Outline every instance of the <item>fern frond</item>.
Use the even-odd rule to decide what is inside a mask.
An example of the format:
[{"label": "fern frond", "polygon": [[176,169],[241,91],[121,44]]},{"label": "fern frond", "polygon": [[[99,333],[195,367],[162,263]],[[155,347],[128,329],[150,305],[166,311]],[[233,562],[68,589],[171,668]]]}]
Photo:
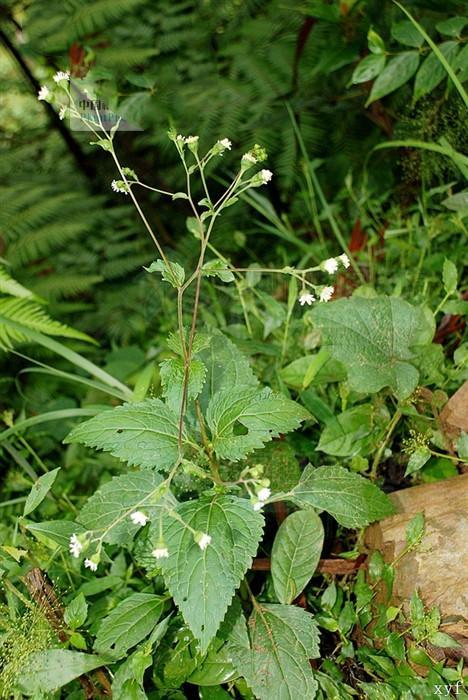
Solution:
[{"label": "fern frond", "polygon": [[0,292],[7,295],[12,296],[19,298],[30,298],[34,295],[30,290],[26,288],[11,277],[3,267],[0,267]]}]

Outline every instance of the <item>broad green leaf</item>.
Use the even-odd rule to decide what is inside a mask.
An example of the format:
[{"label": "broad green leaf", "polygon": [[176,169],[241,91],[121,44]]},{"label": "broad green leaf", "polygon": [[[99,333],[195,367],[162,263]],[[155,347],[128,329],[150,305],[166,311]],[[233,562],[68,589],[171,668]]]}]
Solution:
[{"label": "broad green leaf", "polygon": [[163,470],[173,465],[178,456],[178,417],[159,399],[147,399],[141,402],[124,404],[112,410],[106,411],[75,427],[66,438],[65,443],[79,443],[109,452],[116,457],[132,466],[138,466]]},{"label": "broad green leaf", "polygon": [[147,637],[152,631],[161,616],[166,599],[153,594],[145,593],[133,593],[117,605],[102,622],[98,630],[94,645],[94,649],[99,653],[118,659],[125,655],[127,651]]},{"label": "broad green leaf", "polygon": [[457,288],[458,278],[456,265],[451,261],[445,258],[443,266],[443,280],[444,288],[447,294],[453,294]]},{"label": "broad green leaf", "polygon": [[216,633],[224,617],[232,598],[255,554],[262,534],[263,520],[261,513],[254,511],[249,501],[231,496],[219,496],[210,501],[194,501],[181,504],[175,509],[183,521],[193,529],[207,534],[212,538],[210,544],[202,551],[196,542],[191,532],[179,521],[166,515],[164,522],[164,539],[169,552],[169,558],[160,560],[165,581],[188,626],[200,643],[202,654],[206,651],[211,640]]},{"label": "broad green leaf", "polygon": [[300,482],[290,493],[294,502],[302,507],[307,506],[326,511],[332,515],[341,525],[351,528],[363,527],[374,521],[393,514],[394,506],[388,497],[376,486],[368,480],[339,466],[326,466],[315,468],[309,464],[304,471]]},{"label": "broad green leaf", "polygon": [[243,458],[252,450],[260,448],[267,442],[283,433],[286,433],[298,427],[302,421],[309,417],[308,411],[298,404],[280,395],[274,395],[268,387],[262,390],[231,388],[216,394],[210,402],[206,416],[208,425],[211,431],[213,447],[218,457],[236,461]]},{"label": "broad green leaf", "polygon": [[414,48],[418,48],[423,44],[424,40],[422,36],[409,20],[404,20],[392,25],[391,32],[393,38],[400,43]]},{"label": "broad green leaf", "polygon": [[360,61],[360,62],[353,72],[351,80],[352,84],[359,84],[373,79],[381,73],[385,66],[386,62],[386,58],[384,54],[376,55],[378,54],[370,54]]},{"label": "broad green leaf", "polygon": [[26,523],[25,527],[29,531],[41,542],[54,549],[57,544],[63,547],[68,548],[70,538],[74,533],[77,534],[84,532],[84,527],[80,524],[72,521],[60,520],[54,521],[46,521],[39,523]]},{"label": "broad green leaf", "polygon": [[434,645],[439,647],[446,648],[458,648],[462,645],[448,634],[438,631],[429,636],[429,642]]},{"label": "broad green leaf", "polygon": [[[435,89],[443,79],[447,77],[445,69],[434,52],[431,52],[425,59],[421,65],[416,75],[414,86],[414,100],[417,100]],[[459,48],[457,42],[451,41],[440,44],[439,49],[445,57],[449,63],[453,64]]]},{"label": "broad green leaf", "polygon": [[40,476],[32,487],[24,506],[23,516],[26,516],[36,509],[44,499],[52,486],[58,474],[60,467],[57,468]]},{"label": "broad green leaf", "polygon": [[88,606],[83,593],[81,592],[66,606],[64,613],[64,621],[70,628],[74,630],[82,626],[87,618]]},{"label": "broad green leaf", "polygon": [[317,566],[323,546],[324,532],[321,520],[314,510],[305,510],[292,513],[285,519],[278,530],[273,545],[271,556],[271,571],[275,592],[279,601],[284,604],[290,604],[303,590],[311,578]]},{"label": "broad green leaf", "polygon": [[439,33],[446,36],[458,37],[461,33],[464,28],[468,23],[468,17],[456,16],[442,21],[436,24],[436,28]]},{"label": "broad green leaf", "polygon": [[130,542],[141,527],[132,522],[130,515],[133,511],[140,510],[151,520],[155,520],[159,515],[161,507],[165,507],[175,502],[170,493],[166,491],[163,496],[158,490],[162,480],[160,474],[149,471],[133,472],[115,477],[93,494],[82,509],[78,518],[79,522],[96,537],[101,537],[103,541],[112,544],[122,544]]},{"label": "broad green leaf", "polygon": [[[163,394],[169,407],[177,416],[179,413],[183,394],[184,372],[184,361],[180,358],[164,360],[160,365],[161,382],[163,387]],[[201,393],[205,381],[207,369],[201,360],[196,358],[191,360],[189,371],[189,377],[187,387],[187,400],[193,400]]]},{"label": "broad green leaf", "polygon": [[256,604],[248,625],[249,642],[246,646],[234,640],[231,646],[234,664],[245,679],[258,700],[312,700],[315,696],[318,687],[310,663],[310,659],[319,657],[319,633],[312,615],[301,608],[293,606],[266,604]]},{"label": "broad green leaf", "polygon": [[[346,373],[342,365],[332,358],[328,357],[323,363],[319,361],[320,352],[296,359],[281,369],[280,374],[281,378],[287,385],[297,389],[303,388],[307,378],[308,385],[318,385],[331,382],[341,381],[346,379]],[[309,382],[311,366],[317,367],[317,363],[320,364],[319,368]],[[320,357],[324,358],[324,354]]]},{"label": "broad green leaf", "polygon": [[201,404],[205,410],[210,399],[214,394],[228,388],[237,387],[256,387],[259,383],[252,370],[248,360],[234,344],[220,332],[215,332],[213,336],[210,345],[198,354],[208,369],[206,381],[201,397]]},{"label": "broad green leaf", "polygon": [[453,211],[465,212],[468,213],[468,190],[464,190],[443,200],[442,204],[449,209]]},{"label": "broad green leaf", "polygon": [[370,442],[369,438],[375,429],[373,418],[374,411],[372,405],[367,404],[354,407],[328,420],[321,434],[319,443],[316,449],[335,456],[351,456],[367,453]]},{"label": "broad green leaf", "polygon": [[418,383],[419,373],[414,363],[415,355],[412,347],[429,345],[433,335],[433,326],[428,320],[422,309],[413,306],[399,298],[389,297],[369,298],[353,297],[318,306],[312,312],[313,321],[322,329],[325,346],[330,345],[333,356],[347,368],[350,387],[360,393],[375,393],[386,386],[390,387],[399,399],[404,399],[411,395]]},{"label": "broad green leaf", "polygon": [[162,274],[162,279],[169,283],[176,288],[183,286],[185,279],[185,271],[178,263],[170,262],[168,266],[163,260],[159,259],[156,261],[152,262],[149,268],[145,268],[149,273],[158,272]]},{"label": "broad green leaf", "polygon": [[374,54],[379,55],[385,53],[385,44],[383,40],[377,32],[371,28],[369,29],[367,37],[369,50]]},{"label": "broad green leaf", "polygon": [[22,671],[19,684],[22,691],[40,699],[43,693],[50,693],[66,685],[74,679],[105,664],[107,660],[97,655],[88,654],[62,649],[46,649],[48,650],[32,653]]},{"label": "broad green leaf", "polygon": [[463,432],[457,440],[456,445],[457,452],[460,458],[468,462],[468,433]]},{"label": "broad green leaf", "polygon": [[456,59],[454,63],[454,69],[457,71],[459,80],[463,82],[468,79],[468,43],[459,52]]},{"label": "broad green leaf", "polygon": [[384,69],[377,78],[373,86],[369,97],[366,103],[366,107],[377,100],[396,90],[410,80],[418,68],[419,62],[419,54],[412,51],[410,52],[405,52],[396,56],[389,61]]},{"label": "broad green leaf", "polygon": [[232,281],[235,279],[233,273],[229,270],[228,266],[219,259],[215,259],[207,262],[203,265],[202,270],[202,274],[205,276],[210,277],[214,276],[218,278],[222,281],[227,283]]},{"label": "broad green leaf", "polygon": [[410,457],[408,461],[407,467],[405,472],[405,476],[408,476],[420,470],[426,463],[430,459],[431,455],[430,450],[426,447],[420,447],[413,452]]}]

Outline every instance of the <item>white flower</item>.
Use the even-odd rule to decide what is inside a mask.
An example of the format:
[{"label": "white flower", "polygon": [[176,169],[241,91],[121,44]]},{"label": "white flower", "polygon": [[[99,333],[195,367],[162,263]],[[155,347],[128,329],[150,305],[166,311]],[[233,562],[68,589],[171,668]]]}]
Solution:
[{"label": "white flower", "polygon": [[97,570],[98,566],[98,564],[90,559],[86,558],[84,561],[84,564],[85,568],[89,568],[90,570],[94,572]]},{"label": "white flower", "polygon": [[158,547],[152,551],[152,555],[157,559],[166,558],[170,555],[169,554],[167,547],[161,546],[162,547]]},{"label": "white flower", "polygon": [[189,136],[184,138],[184,143],[188,145],[191,144],[197,143],[199,139],[199,136]]},{"label": "white flower", "polygon": [[139,511],[134,511],[136,512],[131,513],[130,518],[135,525],[145,526],[149,519],[143,512]]},{"label": "white flower", "polygon": [[205,550],[211,542],[212,539],[211,536],[205,533],[201,532],[195,532],[194,535],[194,539],[196,543],[197,543],[201,550]]},{"label": "white flower", "polygon": [[80,541],[74,532],[70,538],[69,547],[70,553],[73,557],[78,558],[83,550],[83,545]]},{"label": "white flower", "polygon": [[176,141],[182,144],[185,144],[185,137],[183,135],[179,134],[176,137]]},{"label": "white flower", "polygon": [[119,181],[113,180],[111,184],[113,191],[127,195],[128,195],[127,187],[123,181]]},{"label": "white flower", "polygon": [[38,93],[38,100],[47,100],[50,94],[49,88],[48,87],[44,85],[43,87],[42,85]]},{"label": "white flower", "polygon": [[266,501],[270,496],[271,492],[270,488],[266,487],[263,487],[258,491],[257,496],[258,500],[262,502]]},{"label": "white flower", "polygon": [[299,302],[301,306],[306,305],[304,304],[310,305],[316,300],[314,295],[309,293],[302,293],[299,298]]},{"label": "white flower", "polygon": [[250,152],[246,152],[242,157],[242,161],[245,161],[253,164],[257,163],[257,158]]},{"label": "white flower", "polygon": [[59,119],[62,120],[63,120],[66,115],[67,111],[67,108],[63,106],[62,106],[59,111]]},{"label": "white flower", "polygon": [[270,170],[264,169],[260,171],[260,175],[264,184],[267,184],[272,178],[273,174]]},{"label": "white flower", "polygon": [[58,71],[53,77],[53,79],[57,84],[61,81],[69,81],[70,77],[70,76],[69,72]]},{"label": "white flower", "polygon": [[262,510],[264,504],[262,501],[256,500],[258,501],[253,501],[253,509],[254,511],[258,511]]},{"label": "white flower", "polygon": [[327,273],[331,275],[335,273],[337,271],[338,267],[338,263],[336,259],[334,258],[329,258],[322,263],[322,267]]},{"label": "white flower", "polygon": [[231,150],[232,144],[232,143],[228,138],[224,138],[220,140],[217,143],[225,149]]},{"label": "white flower", "polygon": [[320,301],[323,302],[328,302],[331,298],[333,295],[334,291],[334,287],[332,286],[326,286],[328,287],[324,287],[320,293]]},{"label": "white flower", "polygon": [[348,256],[344,253],[339,256],[338,257],[338,258],[341,262],[344,268],[347,269],[350,265],[350,261]]}]

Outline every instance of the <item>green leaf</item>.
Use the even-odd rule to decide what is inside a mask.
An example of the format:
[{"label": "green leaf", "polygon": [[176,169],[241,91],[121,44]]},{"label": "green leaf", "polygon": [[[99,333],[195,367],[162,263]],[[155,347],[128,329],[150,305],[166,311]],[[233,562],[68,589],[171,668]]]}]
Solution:
[{"label": "green leaf", "polygon": [[463,191],[449,197],[442,201],[442,204],[449,209],[453,211],[468,212],[468,189]]},{"label": "green leaf", "polygon": [[228,388],[237,387],[256,387],[259,383],[252,370],[248,360],[233,343],[220,332],[214,332],[209,347],[202,349],[199,356],[206,366],[208,371],[205,385],[200,399],[202,407],[206,409],[210,399],[214,394]]},{"label": "green leaf", "polygon": [[[436,88],[447,75],[444,66],[440,63],[439,59],[435,53],[431,52],[425,59],[421,65],[416,75],[414,86],[414,100],[416,101]],[[449,63],[453,63],[459,48],[457,42],[452,41],[443,43],[438,47]]]},{"label": "green leaf", "polygon": [[225,263],[219,259],[215,259],[207,262],[203,265],[202,270],[203,275],[208,277],[212,277],[214,276],[218,278],[222,281],[227,283],[232,281],[235,279],[233,274]]},{"label": "green leaf", "polygon": [[278,530],[273,545],[271,556],[271,571],[275,592],[279,601],[284,604],[290,604],[303,590],[312,576],[318,563],[323,546],[324,532],[321,520],[313,510],[305,510],[292,513],[285,519]]},{"label": "green leaf", "polygon": [[40,476],[32,487],[24,506],[23,516],[27,515],[36,509],[44,499],[54,482],[58,474],[60,467],[57,468]]},{"label": "green leaf", "polygon": [[368,47],[371,52],[372,53],[377,55],[385,53],[385,44],[383,40],[378,33],[371,28],[368,32],[367,38],[368,42]]},{"label": "green leaf", "polygon": [[[175,358],[165,360],[160,363],[160,371],[161,381],[163,388],[163,394],[166,399],[167,404],[177,416],[179,413],[183,395],[184,373],[184,362],[182,358]],[[194,400],[202,391],[206,376],[207,368],[201,360],[195,358],[190,362],[187,390],[187,400]]]},{"label": "green leaf", "polygon": [[438,631],[429,636],[429,642],[434,645],[439,647],[446,648],[459,648],[460,646],[459,642],[458,642],[447,634],[439,631]]},{"label": "green leaf", "polygon": [[34,697],[41,698],[43,693],[50,693],[66,685],[76,678],[105,664],[106,660],[99,656],[62,649],[46,649],[48,650],[33,653],[28,659],[26,665],[22,670],[19,681],[20,689],[24,692]]},{"label": "green leaf", "polygon": [[238,641],[232,642],[232,653],[234,664],[245,679],[258,700],[294,700],[314,698],[318,687],[310,663],[310,659],[319,657],[319,633],[315,622],[311,614],[298,607],[281,605],[256,604],[248,625],[249,643],[246,647]]},{"label": "green leaf", "polygon": [[339,466],[326,466],[315,468],[309,464],[304,471],[300,482],[288,495],[292,496],[292,500],[301,507],[308,506],[329,512],[342,526],[353,528],[363,527],[376,520],[394,514],[394,507],[392,503],[384,493],[368,480]]},{"label": "green leaf", "polygon": [[412,362],[415,357],[412,347],[426,345],[432,341],[433,327],[422,310],[413,306],[399,298],[389,297],[369,298],[353,297],[318,306],[312,312],[313,321],[322,329],[325,345],[330,345],[333,356],[345,365],[348,371],[348,380],[351,388],[360,393],[375,393],[388,385],[399,399],[407,398],[417,386],[419,375],[417,368]]},{"label": "green leaf", "polygon": [[365,106],[369,106],[370,104],[396,90],[410,80],[418,68],[419,62],[419,54],[416,52],[404,52],[390,60],[380,75],[377,77]]},{"label": "green leaf", "polygon": [[[281,378],[287,385],[297,389],[303,388],[307,379],[308,385],[312,384],[314,386],[326,383],[333,382],[342,381],[346,379],[346,373],[342,365],[332,358],[326,356],[330,353],[322,354],[320,350],[318,353],[304,356],[293,361],[280,370],[280,374]],[[310,376],[313,370],[313,377]]]},{"label": "green leaf", "polygon": [[170,262],[168,266],[163,260],[159,259],[151,263],[151,265],[145,270],[150,273],[157,272],[162,274],[162,279],[176,288],[182,287],[185,280],[185,271],[178,263]]},{"label": "green leaf", "polygon": [[384,54],[370,54],[360,61],[360,62],[355,69],[352,75],[351,82],[353,84],[359,84],[373,79],[381,73],[385,66],[386,62],[386,58]]},{"label": "green leaf", "polygon": [[366,443],[369,443],[369,437],[375,429],[373,422],[373,416],[374,412],[371,403],[354,407],[328,420],[321,434],[319,443],[316,449],[331,455],[340,456],[353,456],[365,452]]},{"label": "green leaf", "polygon": [[424,534],[425,526],[425,517],[423,512],[422,512],[415,515],[408,524],[406,528],[406,546],[413,547],[418,544],[421,540]]},{"label": "green leaf", "polygon": [[82,592],[81,592],[66,606],[64,613],[64,621],[73,631],[83,625],[87,617],[88,611],[88,605]]},{"label": "green leaf", "polygon": [[132,465],[163,470],[173,465],[178,456],[178,417],[159,399],[147,399],[141,402],[129,403],[104,412],[75,427],[66,438],[65,443],[79,443],[109,452],[114,456]]},{"label": "green leaf", "polygon": [[95,537],[101,537],[103,541],[112,544],[124,544],[130,542],[138,531],[140,526],[134,524],[130,518],[130,513],[137,510],[142,511],[150,520],[154,520],[159,516],[161,508],[174,504],[175,500],[169,492],[165,491],[163,496],[159,491],[159,487],[162,482],[162,477],[157,473],[150,471],[142,471],[125,474],[114,478],[102,486],[87,502],[78,516],[78,520],[87,530],[92,531]]},{"label": "green leaf", "polygon": [[408,476],[420,470],[426,463],[431,457],[431,453],[429,449],[425,447],[420,447],[415,450],[411,455],[408,461],[407,468],[406,466],[405,476]]},{"label": "green leaf", "polygon": [[[210,402],[207,412],[207,422],[212,434],[212,443],[218,457],[236,461],[243,458],[250,452],[261,447],[273,438],[297,428],[301,422],[309,417],[308,411],[296,403],[280,395],[274,395],[268,387],[263,390],[232,388],[216,394]],[[241,430],[242,426],[248,430]]]},{"label": "green leaf", "polygon": [[39,523],[26,523],[25,527],[29,531],[41,542],[54,549],[56,544],[60,545],[61,547],[68,548],[70,538],[74,533],[77,534],[84,532],[84,528],[78,523],[72,521],[60,520],[54,521],[46,521]]},{"label": "green leaf", "polygon": [[468,461],[468,433],[462,433],[456,442],[456,446],[457,452],[461,460],[462,459]]},{"label": "green leaf", "polygon": [[414,48],[418,48],[423,44],[424,40],[422,36],[409,20],[404,20],[392,25],[391,32],[393,38],[400,43]]},{"label": "green leaf", "polygon": [[456,16],[442,21],[436,24],[436,28],[439,33],[447,36],[458,37],[461,33],[463,29],[468,23],[468,17]]},{"label": "green leaf", "polygon": [[208,534],[213,539],[203,551],[194,540],[193,534],[179,520],[166,516],[164,520],[164,539],[169,552],[169,557],[161,560],[164,578],[169,589],[187,624],[199,642],[203,654],[217,631],[235,592],[251,562],[262,534],[263,520],[261,513],[255,512],[249,501],[231,496],[219,496],[210,501],[194,501],[181,504],[176,509],[182,520],[194,530]]},{"label": "green leaf", "polygon": [[443,280],[444,288],[447,294],[452,294],[456,291],[457,287],[458,280],[457,269],[455,265],[451,260],[445,259],[443,265]]},{"label": "green leaf", "polygon": [[133,593],[117,605],[101,623],[95,640],[94,647],[97,652],[115,658],[121,658],[131,648],[147,637],[151,632],[160,618],[166,599],[153,594],[143,593]]}]

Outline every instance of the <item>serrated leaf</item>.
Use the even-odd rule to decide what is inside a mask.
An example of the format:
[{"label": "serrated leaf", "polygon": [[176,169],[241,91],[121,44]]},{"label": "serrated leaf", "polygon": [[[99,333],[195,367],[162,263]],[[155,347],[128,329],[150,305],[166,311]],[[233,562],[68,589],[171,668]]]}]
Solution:
[{"label": "serrated leaf", "polygon": [[181,265],[172,261],[167,265],[163,260],[159,259],[151,263],[152,264],[147,268],[145,268],[147,272],[152,273],[157,272],[162,274],[162,279],[171,284],[173,287],[178,288],[184,284],[185,278],[185,272]]},{"label": "serrated leaf", "polygon": [[181,504],[177,508],[177,512],[184,522],[195,530],[209,534],[212,541],[205,550],[201,550],[190,531],[178,520],[166,516],[164,520],[164,538],[170,557],[160,560],[165,581],[188,626],[200,643],[202,654],[206,651],[211,640],[217,632],[235,592],[256,553],[259,541],[262,534],[263,518],[261,514],[254,511],[249,501],[231,496],[219,496],[210,501],[194,501]]},{"label": "serrated leaf", "polygon": [[217,259],[206,262],[203,266],[202,271],[203,276],[212,277],[214,276],[218,278],[222,281],[227,283],[234,280],[234,276],[225,263],[218,259]]},{"label": "serrated leaf", "polygon": [[322,329],[325,346],[330,345],[331,354],[348,369],[348,381],[352,389],[361,393],[365,392],[374,393],[388,385],[399,399],[407,398],[415,389],[419,378],[414,347],[429,345],[432,339],[433,328],[422,309],[413,306],[399,298],[389,297],[365,298],[353,297],[318,306],[311,312],[314,322]]},{"label": "serrated leaf", "polygon": [[[418,100],[423,96],[435,89],[443,79],[447,77],[446,70],[434,52],[431,52],[425,59],[421,65],[416,75],[414,86],[414,100]],[[458,43],[453,41],[443,43],[438,47],[449,63],[453,63],[458,51]]]},{"label": "serrated leaf", "polygon": [[[268,387],[262,390],[231,388],[216,394],[211,400],[206,414],[207,422],[212,434],[212,445],[218,457],[236,461],[243,458],[252,450],[260,448],[267,442],[283,433],[286,433],[298,427],[302,421],[309,417],[308,411],[298,404],[283,396],[273,394]],[[240,425],[245,429],[235,434]]]},{"label": "serrated leaf", "polygon": [[426,463],[430,459],[431,455],[430,450],[426,447],[420,447],[413,452],[410,457],[408,461],[407,467],[405,472],[405,476],[408,476],[420,470]]},{"label": "serrated leaf", "polygon": [[311,578],[317,566],[323,546],[324,530],[320,517],[312,510],[305,510],[292,513],[285,519],[279,528],[274,541],[271,556],[271,571],[275,592],[280,603],[289,604],[301,593]]},{"label": "serrated leaf", "polygon": [[352,408],[331,418],[326,422],[316,449],[335,456],[352,456],[365,453],[369,442],[369,437],[374,430],[373,419],[373,407],[369,404],[364,404]]},{"label": "serrated leaf", "polygon": [[351,83],[354,84],[359,84],[373,79],[381,73],[385,66],[386,62],[386,58],[384,54],[376,55],[378,54],[370,54],[360,61],[352,74]]},{"label": "serrated leaf", "polygon": [[70,628],[74,630],[82,626],[87,617],[88,609],[88,605],[82,592],[81,592],[66,606],[64,613],[64,621]]},{"label": "serrated leaf", "polygon": [[163,497],[157,492],[163,478],[157,473],[150,471],[142,471],[122,475],[114,478],[109,482],[105,484],[90,498],[82,509],[77,520],[89,531],[93,531],[94,537],[101,537],[102,541],[112,544],[123,544],[131,541],[140,528],[131,521],[130,513],[137,510],[142,511],[151,521],[159,517],[161,507],[175,504],[175,500],[168,491]]},{"label": "serrated leaf", "polygon": [[25,667],[21,669],[21,674],[19,680],[20,690],[34,697],[41,698],[43,693],[49,693],[66,685],[76,678],[105,664],[106,660],[100,656],[62,649],[46,649],[48,650],[33,653],[28,659]]},{"label": "serrated leaf", "polygon": [[209,347],[203,349],[199,354],[200,359],[204,362],[208,370],[206,382],[200,400],[205,411],[211,397],[224,389],[234,387],[257,387],[259,383],[255,376],[248,360],[232,341],[219,332],[214,332]]},{"label": "serrated leaf", "polygon": [[311,506],[319,510],[323,510],[329,513],[342,525],[350,528],[363,527],[378,519],[394,514],[394,506],[388,497],[376,486],[368,480],[339,466],[326,466],[315,468],[309,464],[304,471],[300,482],[290,493],[294,502],[303,507]]},{"label": "serrated leaf", "polygon": [[75,427],[64,441],[68,443],[79,443],[109,452],[114,456],[132,465],[161,470],[171,467],[178,457],[178,416],[159,399],[147,399],[141,402],[130,403],[105,411],[91,419]]},{"label": "serrated leaf", "polygon": [[100,626],[95,640],[94,647],[99,653],[116,658],[121,658],[131,648],[148,636],[155,626],[159,619],[163,610],[165,598],[152,594],[144,593],[134,593],[118,604],[103,621]]},{"label": "serrated leaf", "polygon": [[417,69],[419,64],[419,54],[416,52],[405,52],[396,56],[389,61],[384,69],[377,78],[373,86],[369,97],[366,103],[366,107],[377,100],[396,90],[403,85],[413,76]]},{"label": "serrated leaf", "polygon": [[[184,362],[181,358],[167,359],[160,363],[160,369],[161,381],[163,388],[163,394],[166,400],[167,404],[177,416],[179,413],[183,394],[184,372]],[[196,358],[191,360],[189,371],[189,375],[187,387],[187,400],[194,400],[202,391],[206,376],[207,368],[201,360]]]},{"label": "serrated leaf", "polygon": [[260,700],[285,700],[314,699],[318,687],[310,663],[310,659],[319,657],[319,632],[312,615],[299,607],[280,605],[257,604],[249,621],[249,645],[245,646],[238,641],[233,641],[231,646],[234,664],[255,695]]},{"label": "serrated leaf", "polygon": [[44,499],[52,486],[58,474],[60,467],[57,468],[39,477],[32,487],[24,506],[23,516],[26,516],[36,509]]}]

